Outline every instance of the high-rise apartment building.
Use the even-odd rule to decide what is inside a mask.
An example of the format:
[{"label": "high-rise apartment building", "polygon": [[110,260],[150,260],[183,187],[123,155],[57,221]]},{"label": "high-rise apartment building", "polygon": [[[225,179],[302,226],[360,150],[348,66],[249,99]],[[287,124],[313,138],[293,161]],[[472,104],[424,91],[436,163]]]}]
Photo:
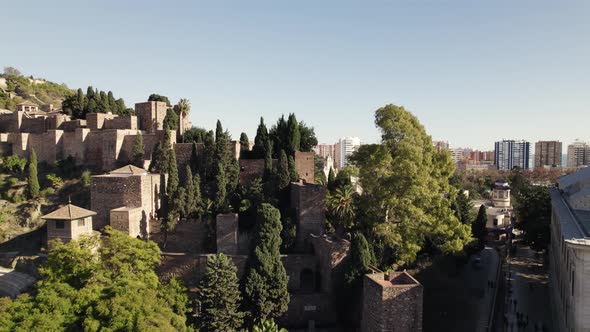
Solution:
[{"label": "high-rise apartment building", "polygon": [[328,158],[328,156],[332,158],[332,160],[334,160],[336,156],[336,145],[334,144],[318,144],[314,149],[315,151],[320,157],[324,159]]},{"label": "high-rise apartment building", "polygon": [[541,168],[546,166],[551,167],[562,167],[562,143],[558,141],[539,141],[535,143],[535,161],[534,168]]},{"label": "high-rise apartment building", "polygon": [[578,167],[590,164],[590,147],[587,143],[580,141],[576,140],[576,141],[568,146],[567,155],[567,167]]},{"label": "high-rise apartment building", "polygon": [[449,149],[449,145],[448,141],[433,141],[432,143],[434,148],[438,151],[448,150]]},{"label": "high-rise apartment building", "polygon": [[513,140],[504,140],[502,141],[495,142],[495,165],[500,170],[510,170],[514,168],[529,169],[530,148],[530,144],[528,141],[520,140],[521,141]]},{"label": "high-rise apartment building", "polygon": [[341,168],[348,166],[348,159],[352,153],[356,151],[361,145],[360,138],[356,137],[349,137],[340,139],[336,146],[336,151],[335,153],[337,158],[335,158],[337,168]]}]

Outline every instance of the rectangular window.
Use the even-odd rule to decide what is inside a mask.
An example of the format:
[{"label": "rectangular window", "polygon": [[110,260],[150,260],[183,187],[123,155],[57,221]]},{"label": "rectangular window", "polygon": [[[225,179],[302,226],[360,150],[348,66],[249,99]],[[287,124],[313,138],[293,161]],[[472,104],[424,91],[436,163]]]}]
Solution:
[{"label": "rectangular window", "polygon": [[84,219],[80,219],[79,221],[78,219],[78,227],[84,227],[85,225],[85,221]]},{"label": "rectangular window", "polygon": [[66,226],[65,225],[63,220],[56,220],[56,229],[62,229]]}]

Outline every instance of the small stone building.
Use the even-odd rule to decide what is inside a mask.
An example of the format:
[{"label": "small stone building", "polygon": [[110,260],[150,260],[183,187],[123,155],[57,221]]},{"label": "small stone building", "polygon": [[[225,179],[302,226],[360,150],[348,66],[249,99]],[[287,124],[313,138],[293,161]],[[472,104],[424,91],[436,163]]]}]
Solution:
[{"label": "small stone building", "polygon": [[40,218],[46,220],[47,228],[47,240],[48,242],[54,239],[59,239],[65,243],[69,242],[72,240],[78,240],[83,235],[89,235],[93,233],[92,221],[92,217],[96,215],[96,212],[79,207],[69,203],[69,204],[50,213]]},{"label": "small stone building", "polygon": [[366,332],[386,332],[390,331],[403,332],[422,332],[423,289],[422,285],[408,273],[404,271],[405,272],[377,273],[366,274],[363,281],[363,307],[361,327],[361,331]]},{"label": "small stone building", "polygon": [[[166,186],[166,175],[150,173],[146,170],[132,165],[128,165],[103,175],[92,176],[90,185],[91,195],[91,207],[97,214],[95,220],[94,229],[99,230],[109,224],[120,230],[127,232],[133,236],[137,236],[137,227],[139,223],[139,234],[141,238],[147,238],[149,233],[149,221],[155,219],[160,206],[160,190]],[[117,217],[114,221],[111,217]]]}]

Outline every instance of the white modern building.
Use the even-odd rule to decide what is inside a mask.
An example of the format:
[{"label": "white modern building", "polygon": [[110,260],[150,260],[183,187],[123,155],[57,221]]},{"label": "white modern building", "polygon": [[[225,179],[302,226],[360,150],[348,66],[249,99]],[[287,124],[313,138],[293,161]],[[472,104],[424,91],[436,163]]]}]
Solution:
[{"label": "white modern building", "polygon": [[336,157],[335,159],[337,168],[342,168],[348,166],[348,159],[352,154],[354,152],[360,147],[361,143],[360,138],[356,137],[348,137],[344,138],[342,137],[336,145]]},{"label": "white modern building", "polygon": [[590,168],[585,168],[565,176],[558,180],[558,187],[550,188],[552,209],[551,226],[551,236],[549,252],[549,276],[551,303],[556,331],[590,331]]}]

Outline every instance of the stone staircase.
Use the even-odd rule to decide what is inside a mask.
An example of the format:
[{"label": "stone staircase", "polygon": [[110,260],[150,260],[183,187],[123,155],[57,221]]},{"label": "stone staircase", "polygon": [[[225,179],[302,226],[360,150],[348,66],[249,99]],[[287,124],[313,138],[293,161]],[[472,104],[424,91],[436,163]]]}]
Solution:
[{"label": "stone staircase", "polygon": [[9,297],[14,298],[26,290],[36,282],[35,278],[29,275],[24,273],[18,272],[12,269],[0,267],[0,297],[11,296]]}]

